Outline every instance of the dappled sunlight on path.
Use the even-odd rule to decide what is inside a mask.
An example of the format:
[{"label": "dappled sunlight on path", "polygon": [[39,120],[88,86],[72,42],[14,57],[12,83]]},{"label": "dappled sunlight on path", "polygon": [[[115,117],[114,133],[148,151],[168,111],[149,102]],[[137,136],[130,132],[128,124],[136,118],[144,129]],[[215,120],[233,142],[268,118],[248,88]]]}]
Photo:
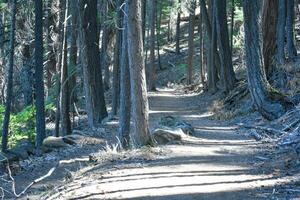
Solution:
[{"label": "dappled sunlight on path", "polygon": [[151,199],[166,200],[172,199],[177,200],[194,199],[201,200],[218,199],[222,200],[249,199],[269,199],[269,195],[262,192],[261,188],[271,188],[277,184],[286,184],[289,180],[284,177],[274,177],[269,174],[264,174],[256,170],[254,158],[259,151],[259,143],[241,134],[236,131],[237,127],[211,120],[209,118],[212,114],[207,111],[207,101],[200,96],[181,96],[171,91],[162,91],[150,94],[150,118],[151,128],[154,128],[161,117],[169,115],[181,118],[191,124],[195,127],[195,135],[187,138],[179,145],[170,145],[164,148],[168,149],[168,154],[134,167],[118,166],[109,172],[104,173],[100,176],[96,176],[92,168],[89,174],[79,179],[77,184],[70,185],[67,193],[62,194],[61,198],[72,199]]}]

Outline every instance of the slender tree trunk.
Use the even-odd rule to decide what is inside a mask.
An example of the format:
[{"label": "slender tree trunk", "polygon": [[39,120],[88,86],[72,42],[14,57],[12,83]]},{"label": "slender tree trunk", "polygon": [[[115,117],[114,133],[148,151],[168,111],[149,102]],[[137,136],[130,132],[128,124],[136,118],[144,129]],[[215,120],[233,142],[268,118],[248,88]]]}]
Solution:
[{"label": "slender tree trunk", "polygon": [[[217,38],[216,25],[215,8],[214,3],[215,5],[215,0],[211,0],[212,7],[211,5],[212,12],[211,17],[212,15],[212,20],[211,26],[212,28],[210,32],[211,34],[211,41],[209,58],[208,77],[208,88],[211,92],[215,92],[217,89],[217,71],[215,63],[215,59],[217,55],[216,53],[217,49]],[[209,35],[209,30],[208,33]]]},{"label": "slender tree trunk", "polygon": [[217,28],[216,28],[218,36],[219,49],[221,60],[221,69],[220,73],[221,79],[223,83],[224,91],[227,93],[234,88],[234,85],[236,80],[232,62],[232,58],[229,38],[228,27],[226,9],[226,1],[218,1],[218,0],[215,2],[216,8],[215,7],[217,16],[216,19]]},{"label": "slender tree trunk", "polygon": [[231,11],[231,23],[230,38],[230,42],[231,42],[230,46],[231,50],[231,54],[233,54],[233,42],[234,30],[234,26],[235,10],[235,0],[232,0],[231,3],[232,4]]},{"label": "slender tree trunk", "polygon": [[260,45],[258,22],[259,15],[257,11],[259,8],[259,0],[244,0],[243,3],[244,18],[245,40],[246,60],[248,80],[248,85],[254,106],[266,119],[272,120],[281,116],[285,111],[285,105],[281,102],[285,101],[281,95],[276,92],[271,92],[275,90],[272,89],[267,81],[266,76],[262,67],[262,61]]},{"label": "slender tree trunk", "polygon": [[177,13],[176,29],[176,53],[179,54],[180,54],[180,30],[181,14],[181,0],[178,0],[178,5],[179,3],[177,10],[178,8]]},{"label": "slender tree trunk", "polygon": [[295,46],[294,29],[294,14],[295,16],[294,9],[294,0],[287,0],[287,10],[286,27],[286,31],[287,37],[286,35],[287,41],[287,55],[289,60],[294,61],[297,55],[297,51]]},{"label": "slender tree trunk", "polygon": [[277,26],[277,30],[276,39],[277,37],[276,43],[277,47],[276,60],[278,64],[284,64],[285,60],[285,36],[286,18],[286,0],[278,0],[278,15]]},{"label": "slender tree trunk", "polygon": [[150,41],[150,54],[149,73],[149,90],[151,91],[155,91],[156,89],[155,83],[156,81],[156,75],[155,56],[155,24],[156,6],[156,0],[151,0],[150,7],[150,14],[149,18],[150,22],[150,37],[149,35]]},{"label": "slender tree trunk", "polygon": [[59,75],[56,81],[57,83],[57,98],[56,107],[55,126],[55,136],[58,137],[59,137],[60,125],[60,102],[61,84],[62,84],[60,79],[62,71],[61,73],[61,71],[63,55],[64,32],[64,27],[63,23],[65,19],[66,1],[67,0],[59,0],[59,10],[60,8],[58,15],[58,37],[56,42],[57,60],[56,67],[56,71],[58,74]]},{"label": "slender tree trunk", "polygon": [[78,74],[77,63],[77,57],[78,49],[77,45],[78,29],[78,17],[76,1],[72,0],[70,1],[71,27],[71,33],[70,50],[68,74],[72,77],[69,78],[70,103],[70,107],[71,111],[73,114],[73,118],[74,120],[75,103],[78,101],[76,89],[76,85],[77,75],[81,73],[79,72]]},{"label": "slender tree trunk", "polygon": [[4,42],[5,40],[5,26],[4,13],[1,13],[0,16],[0,72],[3,77],[0,81],[0,92],[1,94],[0,99],[0,103],[3,104],[4,104],[4,96],[5,78],[5,65],[6,67],[5,60]]},{"label": "slender tree trunk", "polygon": [[116,42],[114,52],[114,58],[113,77],[113,86],[112,105],[112,115],[117,115],[118,107],[119,107],[120,85],[120,66],[119,68],[120,62],[120,57],[122,45],[122,30],[119,28],[123,26],[122,25],[123,12],[124,11],[120,10],[120,6],[123,4],[123,0],[117,0],[116,11],[117,9],[117,25],[118,27],[116,31]]},{"label": "slender tree trunk", "polygon": [[106,104],[105,106],[104,90],[102,80],[102,72],[100,67],[99,38],[97,22],[97,2],[89,0],[79,0],[79,16],[80,31],[79,35],[81,55],[81,63],[83,67],[84,86],[85,90],[86,107],[88,118],[88,122],[90,127],[94,127],[98,125],[107,115]]},{"label": "slender tree trunk", "polygon": [[[200,46],[200,50],[199,55],[200,53],[199,66],[200,80],[203,87],[205,86],[205,82],[204,69],[204,62],[203,64],[204,58],[204,50],[203,46],[204,48],[203,42],[204,44],[203,35],[203,14],[201,10],[202,9],[200,7],[199,24],[199,31],[198,29],[199,35]],[[201,7],[201,5],[199,6]]]},{"label": "slender tree trunk", "polygon": [[[109,37],[110,31],[106,24],[103,27],[102,41],[101,50],[101,55],[100,55],[102,59],[101,62],[101,68],[104,68],[104,89],[107,90],[109,89],[110,85],[110,75],[108,59],[108,52],[107,54],[109,42]],[[104,25],[105,24],[107,19],[108,11],[108,3],[110,3],[106,0],[105,0],[104,5]]]},{"label": "slender tree trunk", "polygon": [[70,109],[70,98],[68,70],[68,60],[67,39],[67,21],[69,13],[69,11],[68,0],[66,0],[66,7],[64,25],[64,29],[63,33],[64,37],[62,53],[61,77],[60,82],[61,82],[60,103],[60,135],[62,136],[69,135],[71,134],[71,130]]},{"label": "slender tree trunk", "polygon": [[134,139],[135,143],[139,146],[151,144],[152,142],[149,130],[149,121],[148,110],[149,108],[147,95],[145,75],[145,69],[143,53],[142,31],[141,18],[141,0],[127,0],[129,13],[128,14],[128,45],[128,51],[130,74],[131,79],[132,109],[133,117],[134,133]]},{"label": "slender tree trunk", "polygon": [[[162,69],[161,61],[160,48],[160,40],[161,30],[160,25],[161,27],[162,13],[162,9],[159,10],[159,16],[157,12],[155,19],[156,18],[156,43],[157,59],[158,67],[161,71]],[[156,12],[158,9],[159,5],[160,4],[156,3]]]},{"label": "slender tree trunk", "polygon": [[35,3],[35,15],[36,13],[35,22],[35,76],[35,83],[36,105],[36,129],[37,133],[36,140],[36,146],[39,150],[41,148],[43,141],[45,137],[45,110],[44,93],[44,89],[43,66],[43,4],[42,0],[36,0]]},{"label": "slender tree trunk", "polygon": [[127,24],[128,18],[127,20],[128,10],[128,5],[126,5],[125,11],[126,15],[124,15],[123,25],[122,42],[122,47],[120,77],[121,86],[120,97],[120,120],[119,137],[121,141],[122,147],[126,149],[129,148],[130,144],[130,127],[131,109],[130,92],[131,88],[130,83],[130,75],[128,59],[128,44],[127,40],[128,36],[127,34],[128,30]]},{"label": "slender tree trunk", "polygon": [[16,13],[17,0],[13,0],[11,4],[12,4],[11,13],[11,23],[10,32],[11,30],[10,37],[9,60],[8,77],[7,81],[8,81],[7,85],[5,109],[4,117],[2,131],[2,152],[6,152],[7,150],[8,141],[9,125],[10,120],[11,106],[13,95],[13,72],[14,60],[15,40],[15,33]]},{"label": "slender tree trunk", "polygon": [[187,83],[188,85],[192,84],[193,72],[193,65],[194,47],[194,36],[195,18],[195,12],[196,2],[193,0],[194,1],[190,2],[191,6],[190,4],[189,24],[189,33],[188,46],[188,50],[187,67]]}]

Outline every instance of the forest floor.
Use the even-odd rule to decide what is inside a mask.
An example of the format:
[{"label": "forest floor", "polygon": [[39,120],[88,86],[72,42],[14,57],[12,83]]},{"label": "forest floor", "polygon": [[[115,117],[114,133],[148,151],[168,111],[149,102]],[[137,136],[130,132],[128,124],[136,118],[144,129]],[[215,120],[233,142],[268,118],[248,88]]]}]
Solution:
[{"label": "forest floor", "polygon": [[[150,126],[152,130],[157,127],[157,123],[163,116],[172,116],[177,117],[191,124],[195,129],[195,134],[184,138],[180,143],[119,153],[103,145],[83,146],[72,153],[67,153],[66,158],[88,158],[93,152],[95,157],[100,159],[93,164],[88,159],[82,162],[72,162],[59,168],[53,175],[35,186],[25,199],[135,199],[156,200],[172,199],[176,200],[195,199],[199,200],[218,199],[226,200],[253,199],[300,199],[299,191],[295,188],[282,193],[282,189],[291,184],[299,183],[299,177],[295,175],[283,175],[276,170],[274,166],[265,164],[266,144],[262,142],[258,142],[229,122],[221,122],[212,119],[209,109],[216,97],[205,94],[186,94],[170,89],[162,89],[157,92],[150,94]],[[27,185],[32,178],[45,174],[54,163],[48,165],[35,166],[33,171],[25,173],[16,179],[19,190]],[[250,116],[245,116],[248,120],[252,120]],[[116,126],[110,122],[110,126]]]}]

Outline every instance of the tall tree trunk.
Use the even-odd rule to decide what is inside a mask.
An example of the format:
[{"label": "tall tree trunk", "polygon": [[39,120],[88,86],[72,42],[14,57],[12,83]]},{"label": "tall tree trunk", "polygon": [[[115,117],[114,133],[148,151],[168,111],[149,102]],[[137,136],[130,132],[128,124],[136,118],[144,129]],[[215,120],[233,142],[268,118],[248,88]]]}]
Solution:
[{"label": "tall tree trunk", "polygon": [[61,84],[62,84],[60,79],[62,71],[61,73],[61,71],[63,55],[64,32],[64,27],[63,23],[65,19],[66,4],[66,0],[60,0],[58,1],[59,5],[58,22],[58,37],[56,42],[57,60],[56,67],[56,71],[58,74],[59,75],[56,81],[57,83],[57,95],[55,123],[55,135],[57,138],[60,134],[59,135],[60,127],[60,102]]},{"label": "tall tree trunk", "polygon": [[187,83],[188,85],[192,84],[193,72],[193,65],[194,47],[194,36],[195,18],[195,10],[196,4],[195,0],[194,0],[190,2],[189,20],[189,33],[188,46],[188,50],[187,67]]},{"label": "tall tree trunk", "polygon": [[221,61],[221,69],[220,73],[222,84],[224,88],[224,91],[227,93],[234,88],[234,86],[236,79],[233,67],[232,60],[232,56],[230,46],[227,18],[226,9],[226,1],[219,1],[217,0],[215,4],[216,6],[216,13],[217,15],[216,20],[218,39]]},{"label": "tall tree trunk", "polygon": [[71,27],[71,36],[70,47],[69,66],[68,73],[70,77],[69,80],[70,101],[70,108],[72,113],[74,113],[75,109],[75,103],[78,101],[76,89],[76,83],[77,75],[79,70],[77,68],[77,57],[78,49],[77,45],[78,29],[78,23],[77,2],[73,0],[70,1]]},{"label": "tall tree trunk", "polygon": [[[200,50],[199,55],[200,53],[199,66],[200,80],[203,87],[205,86],[205,82],[204,67],[204,48],[202,47],[204,47],[203,43],[204,45],[203,30],[203,14],[201,10],[202,9],[200,7],[199,24],[199,31],[198,29],[199,35],[200,46]],[[199,6],[201,7],[201,5]]]},{"label": "tall tree trunk", "polygon": [[149,117],[148,110],[149,108],[147,95],[145,75],[145,69],[143,53],[142,29],[141,20],[141,0],[127,0],[129,10],[128,17],[128,45],[128,51],[129,63],[131,82],[132,114],[134,129],[134,139],[135,143],[139,146],[146,145],[152,142],[149,130]]},{"label": "tall tree trunk", "polygon": [[37,133],[36,140],[36,145],[38,149],[41,148],[43,141],[45,137],[45,112],[44,93],[44,89],[43,66],[43,4],[42,0],[36,0],[35,3],[35,12],[36,16],[35,21],[35,83],[36,105],[36,129]]},{"label": "tall tree trunk", "polygon": [[156,0],[151,0],[150,7],[150,14],[149,18],[150,22],[150,37],[149,35],[150,41],[150,54],[149,73],[149,90],[151,91],[155,91],[156,89],[155,83],[156,81],[156,75],[155,56],[155,24],[156,6]]},{"label": "tall tree trunk", "polygon": [[284,64],[285,60],[285,36],[286,18],[286,0],[278,0],[278,15],[277,26],[276,43],[277,47],[276,60],[278,64]]},{"label": "tall tree trunk", "polygon": [[177,16],[176,27],[176,53],[179,54],[180,54],[180,30],[181,14],[181,0],[178,0]]},{"label": "tall tree trunk", "polygon": [[120,77],[120,83],[121,88],[120,95],[120,120],[119,137],[121,141],[122,147],[126,149],[129,148],[130,144],[130,127],[131,109],[130,92],[131,88],[130,83],[130,75],[128,59],[128,42],[127,40],[128,36],[127,32],[128,32],[127,20],[128,12],[128,5],[126,5],[125,11],[126,15],[124,15],[123,25],[122,42],[122,47]]},{"label": "tall tree trunk", "polygon": [[276,52],[276,35],[277,25],[278,5],[278,1],[270,0],[265,0],[264,2],[262,16],[262,26],[263,48],[263,55],[264,67],[267,78],[270,78],[271,75],[274,71],[275,65],[274,61]]},{"label": "tall tree trunk", "polygon": [[[161,8],[157,2],[156,4],[156,9],[157,13],[155,18],[157,19],[155,21],[156,25],[156,43],[157,59],[158,67],[161,71],[162,69],[161,61],[160,48],[160,40],[161,30],[160,25],[161,27],[162,13],[162,6]],[[159,10],[157,9],[160,8]],[[159,16],[158,14],[159,12]]]},{"label": "tall tree trunk", "polygon": [[272,120],[281,116],[285,111],[285,102],[284,98],[279,93],[275,92],[271,87],[267,81],[266,76],[262,67],[262,62],[260,44],[258,23],[259,13],[257,12],[259,9],[259,4],[258,0],[244,0],[243,3],[244,18],[245,40],[246,60],[248,81],[248,85],[254,106],[266,119]]},{"label": "tall tree trunk", "polygon": [[295,46],[294,31],[294,8],[294,0],[287,0],[287,10],[286,27],[286,31],[287,37],[286,35],[287,41],[287,55],[289,60],[294,61],[297,55],[297,51]]},{"label": "tall tree trunk", "polygon": [[116,42],[114,52],[114,57],[113,76],[113,86],[112,105],[112,115],[117,115],[118,107],[119,107],[120,85],[120,57],[122,45],[122,30],[118,27],[122,27],[122,24],[123,12],[120,7],[123,3],[123,0],[117,0],[116,11],[117,9],[117,21],[116,38]]},{"label": "tall tree trunk", "polygon": [[79,34],[81,55],[81,63],[83,67],[84,84],[85,90],[86,108],[88,116],[88,122],[90,127],[95,127],[107,116],[107,112],[105,102],[103,85],[102,80],[102,72],[100,67],[99,44],[99,38],[97,22],[97,2],[90,0],[79,0],[79,4],[80,24],[80,30]]},{"label": "tall tree trunk", "polygon": [[104,5],[104,17],[103,24],[104,22],[103,29],[102,38],[101,53],[100,58],[101,56],[101,68],[104,68],[104,89],[107,90],[109,89],[110,85],[110,74],[109,67],[108,54],[107,50],[108,51],[109,40],[110,36],[109,37],[110,32],[109,27],[106,25],[105,25],[107,18],[109,10],[108,7],[109,1],[105,0]]},{"label": "tall tree trunk", "polygon": [[4,104],[4,96],[5,78],[5,65],[6,67],[5,60],[4,42],[5,40],[5,26],[4,13],[1,13],[0,16],[0,68],[0,72],[3,77],[1,81],[0,79],[0,92],[1,94],[0,99],[0,103],[3,104]]},{"label": "tall tree trunk", "polygon": [[212,4],[211,8],[212,12],[211,17],[212,15],[211,26],[211,31],[208,31],[208,34],[211,33],[210,39],[211,37],[211,42],[209,54],[209,58],[208,77],[208,89],[212,92],[216,92],[217,88],[217,83],[218,79],[217,70],[215,63],[215,58],[217,61],[218,56],[216,52],[217,50],[217,40],[216,21],[216,15],[215,6],[214,5],[216,0],[211,0],[211,4]]},{"label": "tall tree trunk", "polygon": [[230,38],[230,42],[231,42],[230,46],[231,50],[231,54],[233,54],[233,42],[234,30],[234,26],[235,10],[235,0],[232,0],[231,3],[231,7],[232,5],[231,10],[231,23]]},{"label": "tall tree trunk", "polygon": [[2,152],[6,152],[7,150],[8,139],[9,125],[10,120],[11,106],[13,95],[13,72],[14,60],[15,40],[15,33],[16,13],[17,0],[13,0],[11,4],[12,4],[11,13],[10,42],[9,49],[9,61],[7,85],[6,96],[5,110],[3,123],[2,132]]},{"label": "tall tree trunk", "polygon": [[60,135],[62,136],[69,135],[71,134],[71,130],[70,109],[70,95],[69,86],[68,65],[68,60],[67,31],[67,26],[69,11],[68,0],[66,0],[66,7],[64,25],[64,29],[63,33],[64,37],[62,53],[61,77],[60,82],[61,82],[60,103]]}]

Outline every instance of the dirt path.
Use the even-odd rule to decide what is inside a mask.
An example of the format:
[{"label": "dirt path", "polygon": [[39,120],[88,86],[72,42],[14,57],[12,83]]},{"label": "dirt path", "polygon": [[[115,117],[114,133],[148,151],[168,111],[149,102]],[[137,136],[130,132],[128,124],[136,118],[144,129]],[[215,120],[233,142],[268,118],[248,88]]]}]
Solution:
[{"label": "dirt path", "polygon": [[260,144],[249,138],[236,132],[235,128],[219,122],[209,120],[210,113],[207,110],[207,105],[211,104],[212,99],[206,97],[196,96],[181,96],[172,91],[163,91],[150,94],[150,115],[151,127],[155,127],[155,123],[163,116],[168,115],[177,116],[190,123],[195,127],[196,133],[195,137],[190,137],[185,139],[183,144],[179,145],[171,145],[163,148],[169,153],[163,156],[147,162],[136,163],[136,161],[115,165],[106,172],[100,168],[91,168],[63,188],[67,189],[47,199],[137,199],[180,200],[191,199],[204,200],[208,199],[221,200],[252,199],[271,199],[274,184],[275,185],[283,182],[287,180],[260,173],[264,170],[255,170],[257,159],[254,158],[258,152],[259,154]]}]

